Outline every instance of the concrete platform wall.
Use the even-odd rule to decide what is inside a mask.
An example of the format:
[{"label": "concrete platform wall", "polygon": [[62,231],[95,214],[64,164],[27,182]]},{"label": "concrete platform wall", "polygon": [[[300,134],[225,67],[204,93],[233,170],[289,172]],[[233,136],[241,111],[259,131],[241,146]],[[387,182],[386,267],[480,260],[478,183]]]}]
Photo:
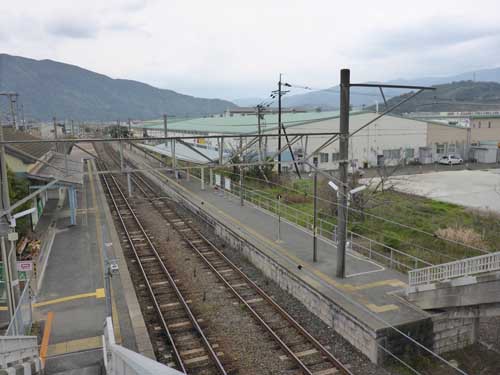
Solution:
[{"label": "concrete platform wall", "polygon": [[479,325],[479,318],[455,317],[454,318],[453,313],[443,313],[433,317],[433,348],[435,352],[439,354],[464,348],[476,342]]},{"label": "concrete platform wall", "polygon": [[354,346],[369,358],[373,362],[378,364],[382,357],[376,341],[383,341],[383,338],[378,336],[379,333],[370,328],[361,321],[355,318],[339,305],[328,299],[303,281],[296,277],[289,271],[269,257],[263,254],[259,249],[244,238],[220,222],[217,218],[186,198],[177,190],[154,176],[150,175],[153,180],[187,209],[215,228],[215,233],[230,246],[241,251],[250,262],[281,287],[300,301],[313,313],[334,329]]}]

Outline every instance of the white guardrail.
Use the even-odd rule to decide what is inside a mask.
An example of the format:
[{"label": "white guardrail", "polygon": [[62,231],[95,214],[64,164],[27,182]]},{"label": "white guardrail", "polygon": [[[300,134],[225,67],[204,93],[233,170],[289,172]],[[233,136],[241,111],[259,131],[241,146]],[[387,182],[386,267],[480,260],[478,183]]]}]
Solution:
[{"label": "white guardrail", "polygon": [[116,344],[114,334],[112,321],[111,317],[107,317],[105,323],[103,339],[103,353],[104,363],[107,375],[182,375],[183,373],[162,364],[133,351],[127,349],[120,345]]},{"label": "white guardrail", "polygon": [[30,359],[34,359],[38,357],[38,345],[36,336],[0,336],[0,368],[4,369],[14,363],[21,363]]},{"label": "white guardrail", "polygon": [[[348,240],[352,244],[351,249],[373,260],[386,264],[391,268],[401,269],[407,271],[423,266],[431,266],[431,263],[423,259],[393,248],[385,244],[351,231],[348,231]],[[282,219],[290,222],[312,231],[313,215],[297,209],[281,202],[279,209]],[[275,215],[278,213],[278,203],[276,199],[272,199],[265,195],[257,191],[246,188],[244,190],[244,200],[254,206],[265,210]],[[317,234],[326,240],[335,241],[336,231],[336,225],[319,217],[317,223]],[[231,186],[231,193],[224,189],[224,193],[229,193],[237,198],[239,194],[239,186],[235,184]]]},{"label": "white guardrail", "polygon": [[460,277],[475,275],[488,272],[496,271],[500,270],[500,252],[498,252],[465,259],[409,271],[409,285],[410,287],[442,281]]}]

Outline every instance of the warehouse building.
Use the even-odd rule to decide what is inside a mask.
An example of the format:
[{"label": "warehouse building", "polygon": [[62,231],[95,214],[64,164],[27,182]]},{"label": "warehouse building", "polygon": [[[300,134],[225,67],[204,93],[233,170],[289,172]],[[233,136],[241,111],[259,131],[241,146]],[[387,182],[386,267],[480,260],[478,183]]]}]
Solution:
[{"label": "warehouse building", "polygon": [[[424,120],[392,115],[384,116],[363,129],[364,125],[379,115],[372,112],[351,112],[350,117],[350,133],[357,133],[350,137],[349,150],[349,158],[354,166],[363,167],[417,163],[427,164],[439,160],[443,155],[456,154],[465,159],[469,158],[475,140],[500,139],[500,121],[485,124],[477,122],[476,127],[467,128],[440,121]],[[200,137],[192,141],[193,145],[201,150],[210,150],[211,156],[218,153],[219,144],[217,139],[205,139],[203,136],[249,134],[257,134],[259,130],[256,115],[245,114],[231,117],[210,117],[174,122],[168,125],[168,136],[194,135]],[[283,113],[282,120],[288,134],[305,134],[296,140],[291,148],[297,160],[314,152],[330,137],[326,136],[310,136],[311,133],[339,132],[339,113],[334,111],[327,112]],[[318,152],[319,167],[326,170],[338,169],[339,153],[339,142],[334,142]],[[277,134],[277,114],[266,114],[261,121],[260,130],[263,134]],[[277,150],[278,141],[277,137],[271,137],[262,143],[263,154],[267,156],[274,155]],[[137,130],[152,136],[163,136],[163,124],[158,122]],[[239,140],[227,138],[224,145],[224,155],[229,155],[237,148]],[[287,150],[282,153],[282,161],[286,163],[285,167],[291,167],[291,153]],[[162,153],[169,155],[170,150],[168,145],[161,145]],[[254,157],[258,152],[255,145],[252,149]],[[283,135],[282,144],[287,144]]]}]

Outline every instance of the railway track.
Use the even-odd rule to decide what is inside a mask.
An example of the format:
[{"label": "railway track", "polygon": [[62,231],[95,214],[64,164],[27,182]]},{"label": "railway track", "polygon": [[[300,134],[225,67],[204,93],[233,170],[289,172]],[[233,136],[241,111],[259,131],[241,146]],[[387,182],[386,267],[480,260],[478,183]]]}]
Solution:
[{"label": "railway track", "polygon": [[[240,270],[236,265],[189,221],[179,215],[171,203],[160,198],[158,190],[148,178],[138,173],[134,173],[132,180],[138,190],[160,214],[217,277],[224,286],[229,290],[281,348],[284,353],[280,360],[291,360],[298,373],[313,375],[322,375],[339,374],[352,375],[351,371],[337,359],[269,296]],[[116,156],[112,156],[116,161]]]},{"label": "railway track", "polygon": [[[123,192],[118,181],[114,176],[101,174],[101,179],[115,212],[117,220],[120,224],[127,244],[133,255],[133,260],[139,269],[146,290],[152,304],[151,308],[156,312],[156,319],[149,321],[155,336],[151,339],[156,341],[157,359],[185,373],[202,375],[215,374],[228,374],[229,370],[225,369],[219,357],[224,354],[217,351],[217,343],[209,341],[202,329],[202,321],[196,318],[189,306],[189,301],[183,295],[180,288],[176,284],[175,275],[166,266],[150,236],[135,213],[130,203]],[[105,168],[102,162],[98,162],[99,170]]]}]

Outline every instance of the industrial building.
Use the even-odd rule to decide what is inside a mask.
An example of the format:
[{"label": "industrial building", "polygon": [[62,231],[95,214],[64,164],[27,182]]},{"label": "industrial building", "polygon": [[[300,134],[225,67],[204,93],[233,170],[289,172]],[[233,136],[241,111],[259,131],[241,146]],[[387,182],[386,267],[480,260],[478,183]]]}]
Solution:
[{"label": "industrial building", "polygon": [[[500,141],[500,119],[473,119],[471,127],[467,128],[442,121],[426,120],[390,115],[383,116],[368,126],[362,127],[379,115],[372,112],[352,112],[350,116],[350,133],[356,133],[350,137],[349,158],[354,166],[365,168],[386,165],[414,163],[428,164],[437,161],[445,154],[458,154],[465,160],[474,160],[488,162],[496,162],[496,148],[494,158],[490,151],[486,157],[483,142],[489,142],[488,146],[491,150],[491,144]],[[168,124],[168,136],[193,135],[201,137],[193,140],[193,146],[202,151],[210,153],[210,158],[217,155],[219,145],[217,139],[206,139],[202,136],[245,134],[277,134],[278,114],[265,114],[259,126],[256,115],[245,114],[226,117],[211,117],[179,121]],[[282,119],[286,132],[292,134],[304,134],[291,146],[295,157],[299,159],[317,150],[330,137],[326,136],[312,136],[307,133],[339,132],[339,114],[335,112],[283,113]],[[339,153],[339,142],[334,142],[318,152],[319,168],[326,170],[338,169]],[[163,136],[164,128],[163,123],[151,123],[135,130],[151,136]],[[278,137],[268,137],[262,146],[264,155],[274,155],[277,149]],[[229,156],[232,150],[236,149],[238,140],[229,141],[225,140],[224,155]],[[193,152],[183,147],[179,157],[189,161]],[[291,155],[287,149],[282,155],[282,162],[292,163]],[[168,156],[171,152],[168,145],[154,146]],[[193,155],[191,162],[200,163],[200,158]],[[256,145],[253,154],[257,155]],[[286,142],[283,135],[282,144]]]}]

